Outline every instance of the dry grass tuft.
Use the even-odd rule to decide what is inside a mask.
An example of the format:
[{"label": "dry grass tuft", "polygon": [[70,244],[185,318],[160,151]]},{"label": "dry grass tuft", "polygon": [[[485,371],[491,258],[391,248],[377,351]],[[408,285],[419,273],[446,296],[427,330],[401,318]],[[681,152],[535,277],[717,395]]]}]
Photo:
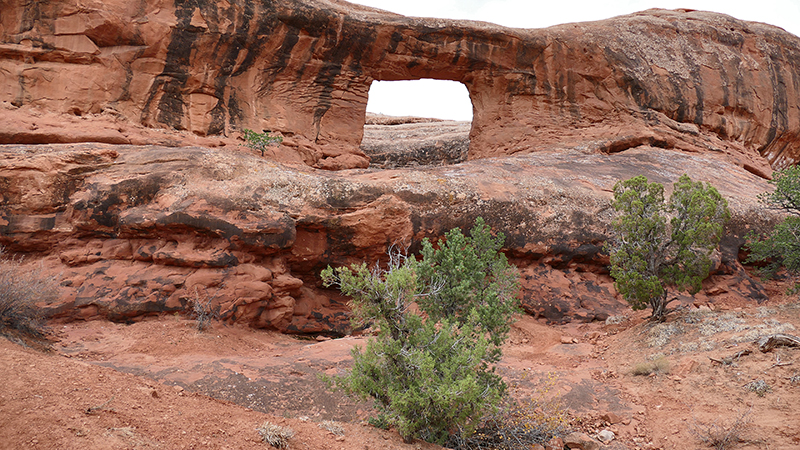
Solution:
[{"label": "dry grass tuft", "polygon": [[772,390],[768,383],[763,379],[759,379],[751,381],[744,386],[746,390],[756,393],[760,397],[764,397],[767,393],[772,391]]},{"label": "dry grass tuft", "polygon": [[328,431],[334,435],[341,436],[345,435],[345,431],[344,427],[340,424],[334,421],[326,420],[321,422],[318,426],[323,429]]},{"label": "dry grass tuft", "polygon": [[23,268],[21,259],[9,258],[5,256],[3,248],[0,246],[0,333],[7,336],[16,335],[22,338],[43,339],[45,330],[44,319],[36,302],[51,302],[57,298],[57,281],[56,277],[43,275],[42,270],[36,269],[32,270],[28,267]]},{"label": "dry grass tuft", "polygon": [[289,449],[289,440],[293,437],[295,433],[291,428],[279,426],[267,421],[256,429],[261,436],[263,441],[278,449]]},{"label": "dry grass tuft", "polygon": [[730,448],[736,444],[743,441],[742,435],[747,428],[750,422],[749,417],[750,410],[740,413],[732,423],[726,425],[722,425],[715,421],[710,424],[699,422],[695,419],[694,425],[692,431],[696,438],[706,445],[717,450],[725,450]]},{"label": "dry grass tuft", "polygon": [[650,361],[646,361],[635,364],[630,372],[636,376],[645,376],[653,374],[659,375],[669,373],[670,365],[666,357],[660,356]]}]

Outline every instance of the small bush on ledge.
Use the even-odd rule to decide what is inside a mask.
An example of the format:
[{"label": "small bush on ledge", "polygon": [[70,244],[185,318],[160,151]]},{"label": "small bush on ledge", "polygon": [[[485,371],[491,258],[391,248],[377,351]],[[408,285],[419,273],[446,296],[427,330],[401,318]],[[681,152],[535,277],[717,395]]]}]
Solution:
[{"label": "small bush on ledge", "polygon": [[248,147],[261,152],[261,156],[263,157],[267,148],[268,147],[273,144],[280,144],[283,140],[283,138],[279,136],[270,136],[268,131],[261,133],[259,133],[249,129],[244,129],[243,132],[244,138]]}]

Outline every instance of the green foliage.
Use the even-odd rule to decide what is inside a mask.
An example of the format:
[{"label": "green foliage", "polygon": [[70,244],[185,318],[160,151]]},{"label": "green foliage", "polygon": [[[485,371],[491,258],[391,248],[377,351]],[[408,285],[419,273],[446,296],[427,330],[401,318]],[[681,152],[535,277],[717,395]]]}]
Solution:
[{"label": "green foliage", "polygon": [[[446,314],[444,309],[430,308],[432,299],[450,299],[442,293],[446,284],[442,275],[436,275],[429,269],[437,264],[429,260],[437,252],[429,250],[420,262],[392,248],[386,269],[377,265],[370,270],[364,263],[334,269],[329,267],[321,273],[325,286],[338,286],[344,295],[350,296],[355,323],[362,326],[370,324],[378,330],[377,337],[369,341],[366,347],[353,349],[354,365],[349,375],[335,379],[336,386],[351,394],[375,400],[381,415],[376,422],[395,427],[407,442],[416,436],[430,442],[444,443],[452,432],[470,433],[483,413],[499,402],[507,387],[491,365],[501,356],[499,346],[505,338],[497,339],[489,334],[490,330],[505,330],[516,307],[516,299],[506,299],[513,307],[494,308],[495,314],[505,313],[503,317],[492,317],[481,295],[494,296],[497,288],[476,284],[477,291],[463,294],[473,300],[473,306],[457,308],[455,314]],[[461,242],[465,260],[475,251],[474,242],[468,238]],[[502,255],[495,250],[486,260],[500,260]],[[514,271],[503,257],[509,277]],[[485,284],[494,284],[493,278],[484,276]],[[413,312],[412,303],[419,305],[420,313]],[[486,226],[480,221],[480,229]]]},{"label": "green foliage", "polygon": [[517,271],[500,251],[505,238],[501,232],[494,237],[483,219],[479,217],[467,238],[458,227],[445,234],[446,241],[439,240],[437,250],[426,237],[421,253],[423,258],[416,270],[422,284],[437,285],[438,289],[430,295],[422,297],[418,300],[419,305],[431,316],[453,318],[461,324],[465,324],[472,310],[476,313],[483,328],[491,337],[493,344],[499,346],[506,338],[510,329],[509,317],[520,312],[517,299],[519,288]]},{"label": "green foliage", "polygon": [[262,157],[263,157],[268,146],[274,144],[278,144],[282,142],[283,138],[279,136],[270,136],[269,132],[259,133],[249,129],[244,129],[243,132],[246,143],[249,148],[260,151]]},{"label": "green foliage", "polygon": [[790,273],[796,274],[800,273],[800,167],[794,166],[782,171],[776,172],[774,177],[770,182],[775,188],[774,192],[763,193],[759,197],[763,205],[768,208],[784,211],[791,214],[777,225],[771,233],[760,234],[753,232],[748,235],[748,245],[750,253],[746,261],[750,263],[761,262],[767,263],[761,270],[762,275],[769,280],[781,267],[785,267]]},{"label": "green foliage", "polygon": [[793,215],[800,216],[800,166],[794,166],[774,173],[773,179],[768,182],[775,187],[774,192],[762,193],[759,197],[763,204],[774,209],[782,210]]},{"label": "green foliage", "polygon": [[702,280],[707,277],[711,266],[710,254],[717,248],[725,224],[730,216],[726,202],[712,185],[693,182],[685,173],[674,185],[669,202],[665,203],[663,186],[657,183],[651,183],[642,175],[617,183],[614,187],[614,198],[613,207],[622,214],[611,224],[616,236],[605,245],[610,255],[612,277],[618,290],[636,311],[651,306],[653,319],[661,320],[667,312],[667,288],[673,287],[680,291],[685,290],[692,294],[700,290]]}]

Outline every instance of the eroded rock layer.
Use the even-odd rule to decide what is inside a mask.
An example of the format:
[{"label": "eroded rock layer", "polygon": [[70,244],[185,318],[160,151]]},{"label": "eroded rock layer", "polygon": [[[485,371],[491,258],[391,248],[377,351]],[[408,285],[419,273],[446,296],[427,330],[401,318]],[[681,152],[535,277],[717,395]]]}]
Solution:
[{"label": "eroded rock layer", "polygon": [[[86,0],[6,1],[0,17],[0,144],[0,183],[0,245],[26,257],[31,269],[61,276],[62,299],[43,308],[52,316],[67,319],[105,317],[122,321],[165,312],[190,312],[194,303],[210,299],[223,320],[296,333],[345,333],[349,326],[345,299],[320,285],[318,274],[326,265],[380,260],[392,243],[408,244],[412,253],[424,237],[436,238],[455,226],[468,228],[478,215],[507,236],[505,251],[521,271],[524,309],[554,321],[603,319],[627,308],[614,291],[601,248],[609,233],[611,189],[615,182],[641,173],[653,181],[671,183],[684,173],[718,187],[734,211],[712,275],[696,302],[766,300],[764,289],[749,277],[738,261],[745,232],[775,219],[762,212],[755,195],[766,190],[771,168],[797,162],[800,130],[800,39],[777,28],[711,13],[653,10],[601,21],[535,30],[510,29],[484,23],[405,17],[337,1]],[[416,166],[384,171],[368,168],[369,158],[361,149],[367,95],[372,80],[451,79],[466,84],[474,107],[466,163],[433,167],[425,164],[463,160],[466,125],[436,128],[437,139],[409,146],[400,135],[429,125],[391,128],[390,138],[369,150],[383,166]],[[236,150],[238,133],[244,127],[280,133],[284,142],[262,155]]]},{"label": "eroded rock layer", "polygon": [[697,301],[760,301],[766,298],[762,288],[751,280],[738,261],[738,249],[748,228],[766,221],[755,196],[769,187],[762,179],[722,159],[647,147],[606,155],[571,149],[558,149],[500,159],[493,158],[456,165],[397,170],[353,170],[336,172],[292,169],[254,156],[222,149],[115,146],[107,144],[64,144],[0,147],[0,243],[13,253],[26,254],[33,270],[40,265],[46,274],[61,274],[62,298],[44,310],[64,320],[104,316],[116,320],[132,320],[150,314],[191,311],[193,301],[210,299],[223,320],[298,333],[345,333],[349,325],[345,299],[320,285],[319,273],[324,266],[382,259],[389,244],[405,244],[415,251],[423,237],[436,238],[455,226],[469,228],[478,215],[507,236],[505,252],[521,268],[524,309],[554,321],[602,319],[628,310],[613,288],[601,247],[609,232],[611,187],[617,180],[643,174],[653,181],[671,183],[683,173],[714,184],[731,204],[733,215],[714,273]]},{"label": "eroded rock layer", "polygon": [[[187,0],[63,0],[41,1],[5,0],[0,23],[0,101],[25,110],[37,108],[69,114],[115,114],[137,124],[191,131],[199,135],[230,135],[244,127],[281,132],[286,140],[276,156],[330,169],[365,167],[369,159],[359,150],[369,87],[373,80],[442,79],[461,81],[468,88],[474,109],[469,158],[480,158],[545,150],[554,145],[611,153],[640,146],[725,154],[734,163],[762,176],[769,176],[770,166],[783,166],[797,161],[800,144],[800,39],[776,27],[737,20],[729,16],[695,11],[652,10],[602,21],[531,30],[511,29],[479,22],[410,18],[334,0]],[[0,142],[64,142],[55,137],[0,128]],[[84,136],[88,140],[126,142],[124,134],[109,130],[101,136]]]}]

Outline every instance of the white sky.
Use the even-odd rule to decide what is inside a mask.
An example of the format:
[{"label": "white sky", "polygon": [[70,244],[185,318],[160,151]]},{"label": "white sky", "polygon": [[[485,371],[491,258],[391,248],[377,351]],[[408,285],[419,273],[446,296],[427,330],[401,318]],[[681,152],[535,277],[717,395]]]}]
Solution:
[{"label": "white sky", "polygon": [[[532,0],[348,0],[354,3],[375,7],[410,16],[479,20],[520,28],[541,28],[563,23],[599,20],[652,8],[676,9],[683,8],[721,12],[743,20],[763,22],[778,26],[800,37],[800,0],[601,0],[536,1]],[[461,83],[436,80],[422,80],[414,82],[374,82],[371,88],[367,111],[397,116],[406,115],[445,118],[459,120],[471,120],[472,110],[466,88]]]}]

